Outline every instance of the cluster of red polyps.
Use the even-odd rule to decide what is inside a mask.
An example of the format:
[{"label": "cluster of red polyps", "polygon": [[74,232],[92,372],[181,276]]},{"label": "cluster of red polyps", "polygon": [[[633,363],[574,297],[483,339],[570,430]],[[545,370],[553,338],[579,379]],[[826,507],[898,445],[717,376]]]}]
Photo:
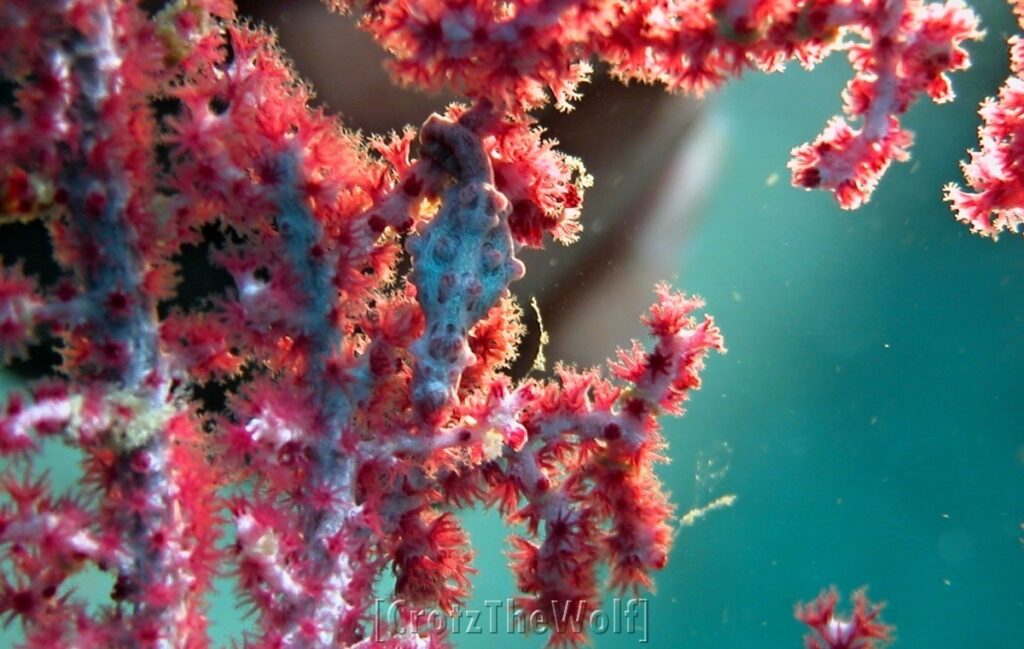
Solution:
[{"label": "cluster of red polyps", "polygon": [[[973,231],[984,236],[995,238],[1003,231],[1018,232],[1024,219],[1024,123],[1024,40],[1020,35],[1010,38],[1010,56],[1011,74],[1000,89],[997,97],[985,100],[980,111],[984,123],[979,131],[981,149],[969,151],[970,159],[961,165],[969,188],[965,190],[953,184],[947,187],[946,198],[951,204],[959,220],[969,225]],[[1019,23],[1024,29],[1024,5],[1018,0],[1012,0]]]},{"label": "cluster of red polyps", "polygon": [[887,645],[892,639],[893,628],[879,620],[883,606],[869,601],[864,590],[856,591],[853,596],[854,608],[851,618],[837,617],[836,610],[839,597],[835,589],[822,592],[814,601],[804,605],[797,605],[796,617],[813,631],[805,637],[805,645],[807,649],[876,649]]},{"label": "cluster of red polyps", "polygon": [[[749,69],[779,71],[791,60],[811,68],[833,51],[845,50],[855,73],[843,95],[845,117],[835,117],[814,142],[795,148],[790,166],[794,185],[833,191],[842,208],[853,209],[866,202],[890,163],[907,159],[913,136],[900,125],[900,118],[922,93],[941,104],[954,96],[946,73],[965,69],[970,64],[962,42],[980,37],[976,15],[960,0],[937,3],[914,0],[630,0],[544,0],[498,3],[482,0],[377,0],[366,3],[363,25],[396,56],[391,66],[398,80],[431,88],[449,87],[472,98],[483,97],[514,110],[535,108],[553,97],[557,104],[568,109],[592,71],[589,63],[594,57],[607,63],[612,74],[625,80],[662,83],[671,90],[700,94]],[[334,1],[341,10],[360,3]]]}]

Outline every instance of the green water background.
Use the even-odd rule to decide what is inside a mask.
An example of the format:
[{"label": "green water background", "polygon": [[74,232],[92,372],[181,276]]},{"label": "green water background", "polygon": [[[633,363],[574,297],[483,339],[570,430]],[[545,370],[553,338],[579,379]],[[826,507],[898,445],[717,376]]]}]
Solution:
[{"label": "green water background", "polygon": [[[867,584],[873,597],[888,601],[885,618],[898,626],[898,648],[1024,648],[1024,439],[1020,393],[1024,370],[1024,241],[1007,235],[999,244],[970,235],[941,201],[941,185],[960,176],[956,164],[976,142],[977,104],[1007,76],[1006,37],[1016,30],[1008,8],[999,1],[975,2],[989,32],[985,43],[970,46],[977,65],[954,79],[959,98],[952,106],[916,105],[906,122],[918,135],[911,162],[891,168],[871,203],[855,213],[841,212],[825,194],[789,188],[785,167],[790,147],[813,138],[837,108],[848,67],[835,57],[811,74],[794,68],[784,75],[749,75],[708,102],[729,140],[719,185],[679,259],[677,286],[704,296],[727,337],[729,354],[709,360],[703,391],[694,396],[685,419],[665,422],[673,463],[661,472],[682,512],[727,492],[739,495],[737,504],[681,531],[668,568],[657,577],[657,592],[647,599],[647,647],[792,649],[801,645],[802,628],[792,618],[793,604],[834,583],[845,593]],[[473,609],[516,593],[503,554],[506,529],[492,514],[466,516],[478,554]],[[544,639],[461,632],[455,639],[458,648],[540,646]],[[238,635],[234,598],[226,593],[213,602],[212,621],[222,639]],[[639,646],[640,634],[608,633],[594,637],[598,648]],[[85,575],[79,584],[85,592],[110,590],[106,575]],[[51,456],[58,478],[67,455]],[[0,647],[13,641],[16,631],[0,633]]]}]

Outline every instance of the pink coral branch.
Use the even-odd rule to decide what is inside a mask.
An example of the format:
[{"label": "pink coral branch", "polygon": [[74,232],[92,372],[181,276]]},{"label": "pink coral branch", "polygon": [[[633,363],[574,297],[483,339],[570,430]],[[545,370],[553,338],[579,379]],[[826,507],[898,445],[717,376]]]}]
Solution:
[{"label": "pink coral branch", "polygon": [[[979,131],[981,149],[969,151],[970,159],[961,165],[969,189],[963,189],[952,183],[946,187],[946,199],[956,214],[957,219],[967,224],[975,233],[995,239],[1002,232],[1018,232],[1024,220],[1024,170],[1021,163],[1024,158],[1024,121],[1021,117],[1024,106],[1024,38],[1018,35],[1010,39],[1011,74],[1000,89],[997,97],[987,99],[980,108],[983,124]],[[1024,29],[1024,4],[1014,0],[1013,5],[1020,27]]]},{"label": "pink coral branch", "polygon": [[823,592],[813,601],[805,605],[797,605],[796,614],[797,619],[812,629],[813,633],[806,636],[805,641],[807,649],[879,649],[891,642],[893,627],[884,624],[879,618],[884,605],[870,603],[863,588],[853,594],[854,610],[851,618],[838,617],[835,610],[839,597],[835,588]]},{"label": "pink coral branch", "polygon": [[[866,202],[890,163],[907,159],[912,137],[898,121],[920,94],[942,103],[953,97],[947,74],[969,66],[963,42],[980,38],[976,15],[959,0],[942,4],[911,0],[695,0],[681,3],[664,0],[545,0],[517,3],[495,3],[478,0],[380,0],[364,3],[362,23],[395,58],[391,69],[400,81],[433,89],[448,87],[475,99],[486,99],[511,112],[523,112],[553,101],[562,109],[570,109],[580,84],[588,81],[592,56],[608,62],[614,75],[626,80],[663,83],[669,90],[700,94],[749,69],[779,71],[792,59],[810,68],[834,50],[846,49],[855,74],[843,94],[845,117],[835,117],[815,142],[794,149],[791,164],[794,186],[832,190],[842,208],[853,209]],[[336,8],[349,9],[353,3],[332,3]]]}]

